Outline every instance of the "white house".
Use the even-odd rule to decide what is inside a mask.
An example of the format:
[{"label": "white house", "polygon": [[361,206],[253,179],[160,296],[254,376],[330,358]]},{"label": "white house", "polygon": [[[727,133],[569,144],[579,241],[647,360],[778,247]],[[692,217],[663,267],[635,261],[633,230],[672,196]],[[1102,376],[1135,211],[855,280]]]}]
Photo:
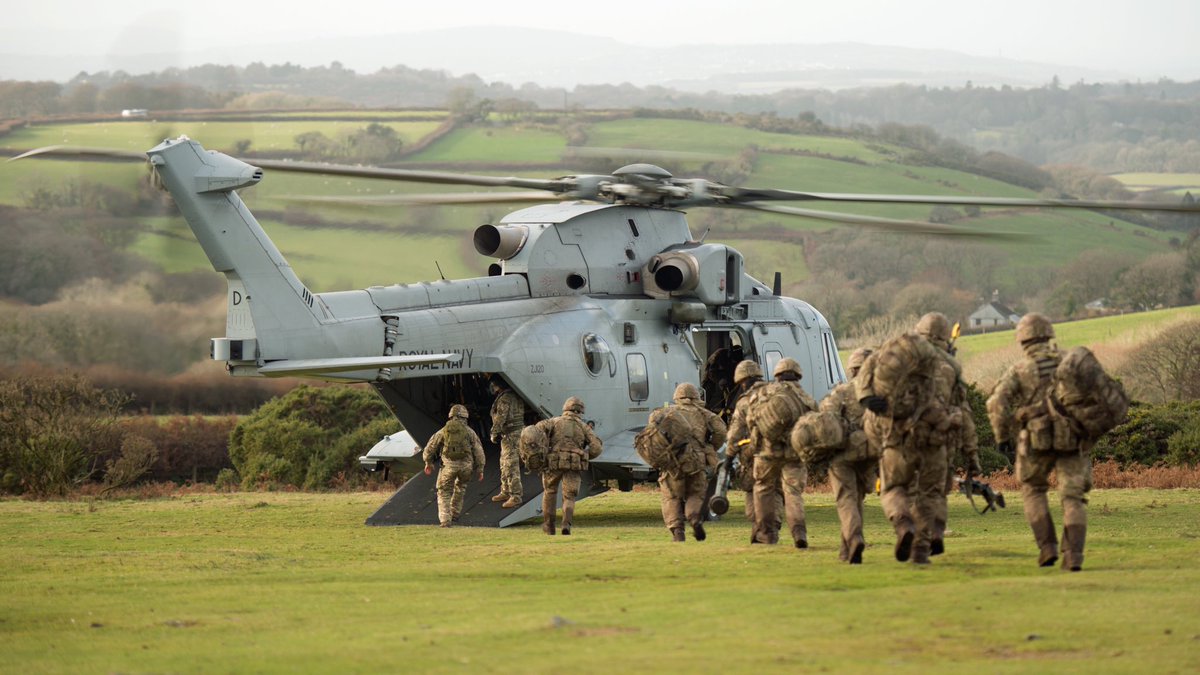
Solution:
[{"label": "white house", "polygon": [[967,327],[973,329],[985,329],[999,327],[1007,327],[1015,325],[1020,320],[1020,315],[1001,303],[997,299],[982,305],[969,315]]}]

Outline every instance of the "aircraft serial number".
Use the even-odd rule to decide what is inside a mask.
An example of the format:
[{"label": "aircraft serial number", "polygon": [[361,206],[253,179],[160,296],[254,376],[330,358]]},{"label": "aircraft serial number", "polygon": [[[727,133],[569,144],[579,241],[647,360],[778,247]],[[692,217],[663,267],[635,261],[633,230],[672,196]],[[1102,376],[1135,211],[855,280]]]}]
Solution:
[{"label": "aircraft serial number", "polygon": [[530,364],[530,370],[531,374],[543,374],[545,369],[543,364]]}]

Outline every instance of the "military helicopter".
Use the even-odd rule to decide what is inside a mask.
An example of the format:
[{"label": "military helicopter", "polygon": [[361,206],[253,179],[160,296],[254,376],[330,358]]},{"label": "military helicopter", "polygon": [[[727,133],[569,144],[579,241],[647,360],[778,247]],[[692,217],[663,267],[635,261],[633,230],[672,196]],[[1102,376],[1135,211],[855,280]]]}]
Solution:
[{"label": "military helicopter", "polygon": [[[155,181],[170,193],[216,271],[225,275],[228,286],[226,335],[211,339],[210,354],[235,377],[298,376],[372,385],[402,424],[406,433],[385,439],[395,451],[363,459],[368,464],[395,462],[412,470],[420,466],[419,448],[444,422],[451,404],[466,404],[483,440],[488,438],[489,376],[497,373],[528,404],[530,422],[557,414],[567,396],[579,395],[605,447],[581,487],[581,496],[656,478],[634,451],[633,439],[653,408],[667,403],[680,382],[703,383],[710,402],[727,394],[730,383],[714,376],[713,368],[732,368],[738,357],[753,358],[770,374],[778,360],[791,356],[803,366],[805,388],[818,400],[845,378],[831,327],[819,311],[802,300],[783,296],[778,272],[771,287],[745,274],[743,255],[730,246],[695,240],[681,209],[705,206],[758,210],[895,231],[944,236],[995,237],[1002,233],[953,226],[846,214],[775,204],[782,201],[1196,211],[1198,206],[1129,202],[820,193],[733,187],[700,179],[681,179],[652,164],[629,164],[608,175],[574,175],[553,179],[516,178],[269,160],[248,164],[183,137],[163,142],[145,153],[54,146],[19,156],[65,155],[149,162]],[[262,181],[265,170],[523,190],[451,197],[458,202],[551,202],[524,208],[473,231],[475,251],[492,260],[486,277],[370,287],[364,290],[312,293],[300,280],[237,193]],[[489,499],[499,486],[498,448],[488,443],[488,473],[465,497],[463,524],[505,526],[540,516],[540,482],[526,475],[525,503],[505,511]],[[437,522],[432,479],[418,471],[366,523],[375,525]]]}]

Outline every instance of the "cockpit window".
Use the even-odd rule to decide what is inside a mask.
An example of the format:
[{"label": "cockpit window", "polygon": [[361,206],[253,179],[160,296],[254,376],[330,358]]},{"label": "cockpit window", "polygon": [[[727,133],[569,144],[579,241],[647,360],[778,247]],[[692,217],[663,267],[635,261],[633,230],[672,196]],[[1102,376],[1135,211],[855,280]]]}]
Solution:
[{"label": "cockpit window", "polygon": [[589,333],[584,335],[582,343],[584,362],[590,374],[596,377],[608,369],[610,377],[615,375],[615,364],[611,350],[607,343],[598,335]]}]

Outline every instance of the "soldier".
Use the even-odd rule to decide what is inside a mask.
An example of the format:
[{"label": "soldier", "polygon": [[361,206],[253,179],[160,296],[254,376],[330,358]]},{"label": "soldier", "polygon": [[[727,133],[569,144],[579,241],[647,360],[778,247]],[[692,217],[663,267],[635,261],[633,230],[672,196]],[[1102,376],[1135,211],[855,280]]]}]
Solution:
[{"label": "soldier", "polygon": [[[863,505],[866,494],[872,489],[879,462],[879,448],[868,442],[863,428],[863,409],[857,398],[853,381],[840,384],[820,402],[820,411],[833,413],[842,420],[847,440],[846,449],[834,456],[830,463],[829,476],[836,500],[836,506],[841,526],[840,561],[861,565],[865,542],[863,535]],[[848,361],[848,370],[852,381],[870,354],[871,349],[861,348],[853,352]]]},{"label": "soldier", "polygon": [[601,454],[603,445],[590,426],[580,418],[585,409],[582,400],[577,397],[570,397],[563,403],[563,415],[537,423],[545,431],[549,444],[546,469],[542,473],[543,488],[543,531],[549,535],[555,535],[556,511],[556,497],[561,484],[563,494],[563,510],[562,535],[570,535],[576,498],[581,482],[581,471],[587,470],[588,462]]},{"label": "soldier", "polygon": [[930,555],[936,556],[944,552],[944,537],[948,513],[947,500],[954,487],[955,460],[962,456],[968,477],[978,475],[982,472],[979,460],[977,434],[966,386],[961,377],[961,366],[953,356],[952,330],[948,319],[938,311],[922,316],[916,327],[916,332],[938,348],[942,361],[938,368],[935,383],[937,395],[948,411],[944,429],[937,429],[932,432],[930,443],[942,442],[946,445],[947,469],[941,499],[937,502],[930,537]]},{"label": "soldier", "polygon": [[781,483],[787,521],[796,548],[804,549],[808,547],[804,507],[802,494],[807,478],[807,468],[790,444],[790,430],[799,417],[818,408],[816,403],[801,387],[802,372],[799,363],[786,356],[778,362],[773,373],[775,381],[751,393],[748,403],[747,418],[750,429],[750,444],[753,454],[754,497],[756,518],[752,542],[774,544],[778,542],[779,529],[775,495]]},{"label": "soldier", "polygon": [[451,407],[447,424],[430,438],[423,451],[425,475],[432,475],[433,463],[440,458],[442,463],[436,483],[440,527],[448,527],[460,517],[465,492],[472,474],[477,474],[479,482],[483,480],[485,460],[482,444],[477,434],[467,424],[468,412],[465,406],[457,404]]},{"label": "soldier", "polygon": [[1016,339],[1024,349],[1026,358],[1012,366],[1000,379],[987,402],[989,419],[1002,453],[1011,452],[1015,441],[1017,457],[1016,471],[1021,482],[1025,515],[1039,547],[1039,566],[1052,566],[1058,559],[1058,542],[1047,499],[1050,472],[1056,470],[1063,510],[1062,567],[1077,572],[1082,568],[1084,543],[1086,538],[1086,513],[1087,495],[1092,485],[1088,443],[1076,439],[1066,447],[1055,447],[1052,437],[1047,444],[1034,438],[1031,430],[1044,429],[1050,424],[1049,411],[1045,406],[1048,391],[1052,388],[1055,373],[1063,357],[1051,340],[1055,334],[1051,322],[1042,314],[1030,313],[1022,317],[1016,328]]},{"label": "soldier", "polygon": [[744,352],[741,345],[736,344],[715,350],[709,357],[705,363],[701,385],[706,393],[708,408],[714,412],[719,411],[726,407],[732,407],[736,380],[735,370],[737,365],[742,361]]},{"label": "soldier", "polygon": [[706,539],[702,510],[708,486],[707,471],[715,469],[718,463],[717,451],[724,442],[726,434],[726,426],[719,416],[701,406],[699,389],[691,383],[681,383],[674,391],[674,405],[659,409],[651,415],[650,424],[663,428],[662,420],[668,416],[677,416],[690,437],[686,439],[671,439],[679,447],[675,452],[675,465],[660,472],[659,481],[663,519],[675,542],[685,541],[684,528],[685,521],[691,524],[694,537],[698,542]]},{"label": "soldier", "polygon": [[[734,377],[735,385],[734,398],[728,410],[728,427],[725,452],[728,461],[738,460],[738,468],[735,478],[737,486],[745,492],[745,512],[747,521],[755,523],[753,460],[753,452],[749,445],[750,431],[746,415],[750,393],[765,385],[762,369],[757,362],[751,359],[745,359],[736,366]],[[781,524],[778,518],[783,509],[783,498],[781,487],[776,493],[774,500],[776,519],[773,527],[777,532]]]},{"label": "soldier", "polygon": [[520,435],[524,427],[525,406],[519,395],[510,389],[505,381],[498,375],[493,375],[490,380],[491,391],[496,396],[490,412],[492,423],[490,435],[492,443],[499,443],[501,447],[500,463],[501,481],[500,493],[492,497],[492,502],[502,502],[502,508],[513,508],[523,503],[523,487],[520,474],[519,447]]},{"label": "soldier", "polygon": [[883,508],[896,533],[895,557],[898,561],[928,564],[937,517],[946,480],[947,463],[945,443],[935,437],[935,429],[945,429],[947,417],[945,405],[937,395],[935,380],[944,363],[940,350],[914,331],[890,339],[865,361],[855,380],[856,395],[865,409],[864,426],[869,441],[881,449],[880,464]]}]

